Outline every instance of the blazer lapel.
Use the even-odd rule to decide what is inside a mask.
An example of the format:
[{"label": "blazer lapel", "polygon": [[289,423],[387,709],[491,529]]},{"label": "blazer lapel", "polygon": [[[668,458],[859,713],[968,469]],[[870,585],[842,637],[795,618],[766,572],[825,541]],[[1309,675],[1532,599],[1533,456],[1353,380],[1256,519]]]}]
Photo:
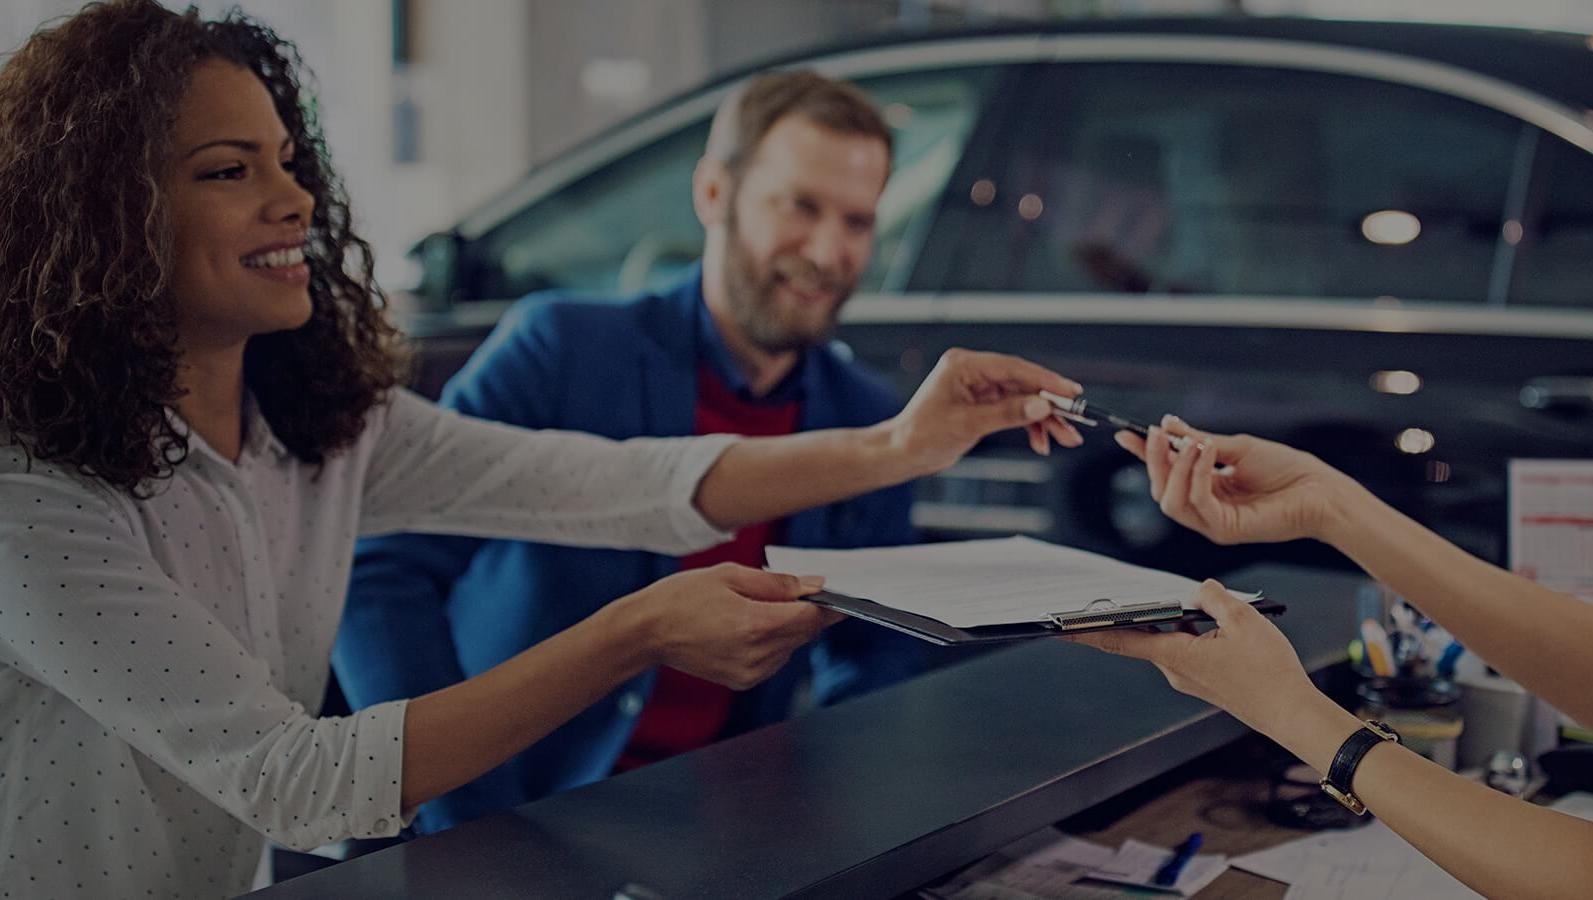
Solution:
[{"label": "blazer lapel", "polygon": [[641,352],[637,360],[639,392],[643,402],[640,434],[659,436],[687,436],[694,433],[696,382],[696,298],[698,277],[690,277],[653,307],[642,323]]}]

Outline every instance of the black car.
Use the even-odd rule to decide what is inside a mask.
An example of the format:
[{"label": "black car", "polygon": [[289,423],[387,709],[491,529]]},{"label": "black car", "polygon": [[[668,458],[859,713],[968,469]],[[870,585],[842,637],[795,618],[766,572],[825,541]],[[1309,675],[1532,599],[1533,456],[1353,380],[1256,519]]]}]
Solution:
[{"label": "black car", "polygon": [[[860,358],[914,387],[945,347],[958,345],[1018,353],[1079,379],[1099,403],[1149,420],[1170,411],[1205,429],[1252,432],[1308,448],[1479,556],[1505,563],[1506,461],[1514,457],[1589,457],[1593,442],[1593,38],[1479,27],[1270,19],[1084,21],[996,32],[923,35],[782,60],[858,81],[876,97],[897,134],[896,170],[880,206],[878,249],[859,295],[845,309],[840,339]],[[548,286],[616,294],[666,282],[699,253],[702,235],[690,207],[690,171],[704,143],[708,118],[734,77],[663,105],[538,168],[489,205],[415,248],[424,274],[403,324],[420,345],[422,389],[435,390],[514,298]],[[1215,574],[1259,556],[1322,559],[1312,547],[1217,548],[1170,524],[1148,500],[1143,471],[1103,433],[1079,450],[1037,460],[1016,441],[993,440],[949,472],[922,483],[914,519],[933,537],[1027,533],[1197,575]]]}]

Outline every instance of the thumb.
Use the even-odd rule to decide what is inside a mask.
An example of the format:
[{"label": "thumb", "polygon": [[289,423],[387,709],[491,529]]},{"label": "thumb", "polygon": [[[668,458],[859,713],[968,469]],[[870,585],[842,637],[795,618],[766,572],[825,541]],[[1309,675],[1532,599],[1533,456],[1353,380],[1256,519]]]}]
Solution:
[{"label": "thumb", "polygon": [[1050,403],[1037,395],[1025,394],[1005,398],[979,408],[981,433],[987,434],[1040,422],[1050,417],[1053,409]]},{"label": "thumb", "polygon": [[727,569],[724,584],[735,592],[751,599],[767,601],[782,601],[795,599],[813,593],[822,587],[823,578],[815,576],[801,576],[761,570],[743,566],[735,566]]},{"label": "thumb", "polygon": [[1247,615],[1257,614],[1249,605],[1235,597],[1221,584],[1213,579],[1207,579],[1198,588],[1191,603],[1194,607],[1209,614],[1219,627],[1227,627],[1237,625]]}]

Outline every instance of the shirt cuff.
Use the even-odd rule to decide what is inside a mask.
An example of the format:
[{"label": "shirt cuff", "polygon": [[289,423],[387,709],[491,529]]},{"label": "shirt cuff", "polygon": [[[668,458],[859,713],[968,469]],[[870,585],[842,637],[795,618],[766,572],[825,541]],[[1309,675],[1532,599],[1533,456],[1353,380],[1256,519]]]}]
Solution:
[{"label": "shirt cuff", "polygon": [[354,836],[367,838],[396,836],[413,818],[414,810],[407,817],[401,808],[403,744],[403,734],[408,700],[397,700],[375,705],[356,713],[353,798],[354,804]]},{"label": "shirt cuff", "polygon": [[734,531],[720,530],[707,521],[693,502],[702,479],[728,447],[740,440],[737,436],[728,434],[712,434],[699,437],[691,441],[676,467],[670,488],[670,525],[675,534],[685,545],[697,548],[707,548],[727,542],[734,537]]}]

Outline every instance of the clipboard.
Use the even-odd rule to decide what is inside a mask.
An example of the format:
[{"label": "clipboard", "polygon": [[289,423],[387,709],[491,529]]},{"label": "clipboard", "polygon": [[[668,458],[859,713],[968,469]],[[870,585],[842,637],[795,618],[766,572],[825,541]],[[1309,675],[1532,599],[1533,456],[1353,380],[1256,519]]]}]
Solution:
[{"label": "clipboard", "polygon": [[[1125,604],[1105,599],[1095,601],[1081,610],[1055,613],[1039,621],[957,628],[939,620],[860,598],[822,589],[801,599],[862,620],[905,633],[934,644],[944,646],[982,644],[1089,633],[1119,628],[1211,622],[1210,614],[1197,610],[1186,610],[1179,604],[1147,603]],[[1288,608],[1283,603],[1264,597],[1251,603],[1257,611],[1269,616],[1281,615]]]}]

